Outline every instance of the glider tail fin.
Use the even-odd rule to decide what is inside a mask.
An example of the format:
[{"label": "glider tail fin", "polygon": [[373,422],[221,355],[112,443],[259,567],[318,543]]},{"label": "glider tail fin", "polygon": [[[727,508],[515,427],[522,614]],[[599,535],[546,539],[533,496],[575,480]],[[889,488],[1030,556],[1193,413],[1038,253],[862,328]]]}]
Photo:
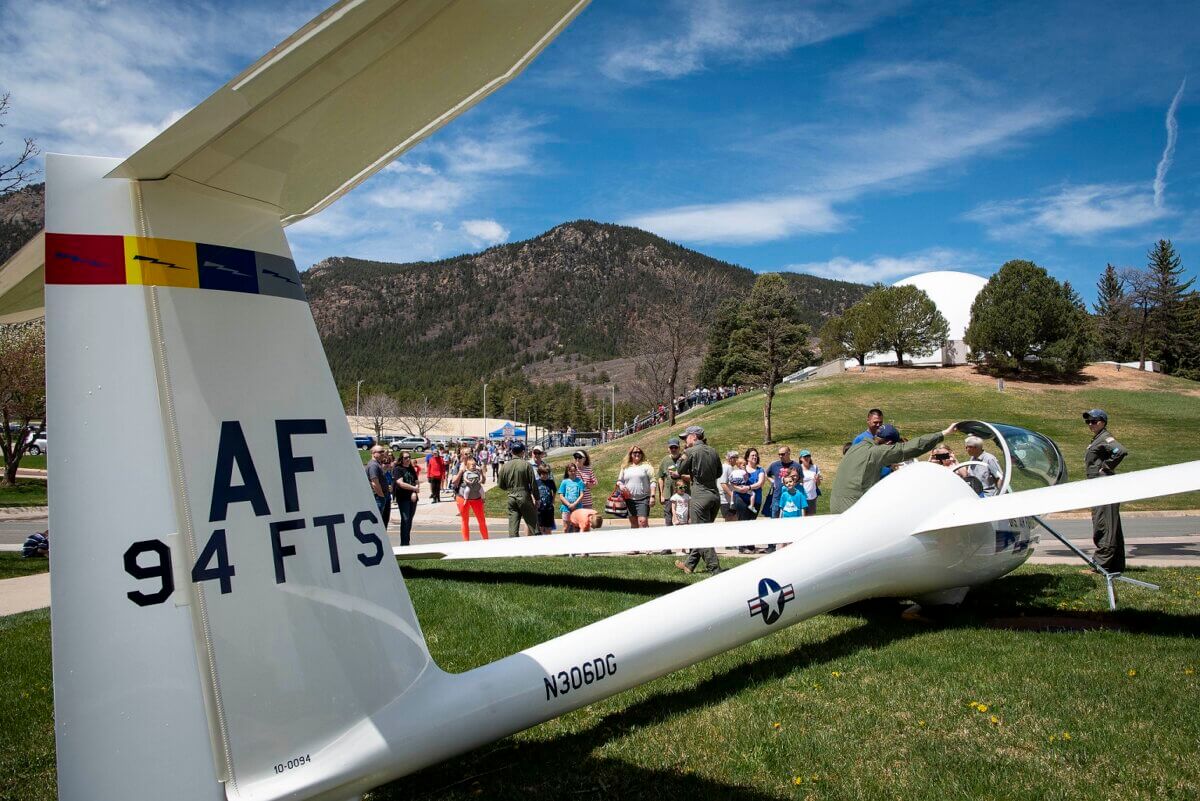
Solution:
[{"label": "glider tail fin", "polygon": [[288,789],[344,782],[344,765],[322,762],[322,748],[403,695],[432,664],[358,455],[275,209],[175,178],[141,183],[101,178],[114,164],[106,159],[52,156],[47,159],[46,295],[49,411],[60,447],[49,455],[54,550],[52,592],[59,787],[63,799],[212,799],[243,796],[272,797]]}]

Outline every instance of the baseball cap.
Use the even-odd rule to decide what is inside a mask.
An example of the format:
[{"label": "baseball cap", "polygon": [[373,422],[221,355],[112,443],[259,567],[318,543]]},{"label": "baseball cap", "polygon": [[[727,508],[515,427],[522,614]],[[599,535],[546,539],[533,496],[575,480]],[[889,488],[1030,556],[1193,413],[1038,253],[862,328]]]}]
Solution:
[{"label": "baseball cap", "polygon": [[536,453],[544,453],[544,449],[539,445],[535,445],[531,450],[531,452]]},{"label": "baseball cap", "polygon": [[1098,419],[1106,423],[1108,422],[1108,418],[1107,414],[1103,409],[1095,408],[1081,414],[1086,423],[1092,421],[1090,420]]},{"label": "baseball cap", "polygon": [[807,449],[799,451],[798,457],[804,457],[808,456],[811,457],[811,451]]},{"label": "baseball cap", "polygon": [[510,452],[517,453],[525,451],[525,444],[519,440],[510,445]]},{"label": "baseball cap", "polygon": [[668,446],[677,446],[681,445],[681,441],[679,437],[675,436],[671,436],[667,441]]},{"label": "baseball cap", "polygon": [[685,436],[690,435],[703,436],[705,432],[704,433],[704,428],[698,425],[690,425],[685,429],[684,434]]},{"label": "baseball cap", "polygon": [[900,434],[896,428],[890,424],[884,424],[876,433],[876,437],[890,443],[895,443],[900,441]]}]

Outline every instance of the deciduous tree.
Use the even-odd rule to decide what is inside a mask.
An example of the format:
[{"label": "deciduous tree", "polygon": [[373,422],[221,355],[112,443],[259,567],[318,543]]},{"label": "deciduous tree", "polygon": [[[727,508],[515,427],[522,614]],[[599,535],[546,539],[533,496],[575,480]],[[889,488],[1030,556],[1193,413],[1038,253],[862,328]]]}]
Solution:
[{"label": "deciduous tree", "polygon": [[882,287],[872,291],[868,296],[870,309],[878,326],[878,350],[891,350],[896,354],[898,366],[904,366],[904,356],[927,356],[944,344],[948,336],[948,323],[937,307],[924,291],[917,287],[909,285]]},{"label": "deciduous tree", "polygon": [[441,423],[448,415],[447,409],[443,406],[435,403],[431,403],[428,396],[423,396],[420,400],[410,401],[404,404],[398,405],[395,416],[398,427],[410,436],[424,437]]},{"label": "deciduous tree", "polygon": [[377,443],[381,440],[383,429],[388,428],[396,428],[399,422],[400,412],[399,404],[392,396],[382,393],[372,393],[362,397],[359,412],[360,416],[366,418],[374,431]]},{"label": "deciduous tree", "polygon": [[44,429],[45,404],[45,349],[44,328],[41,322],[27,324],[0,326],[0,433],[0,448],[4,461],[3,485],[16,485],[19,464],[26,451],[30,427],[36,422],[41,424],[35,430]]}]

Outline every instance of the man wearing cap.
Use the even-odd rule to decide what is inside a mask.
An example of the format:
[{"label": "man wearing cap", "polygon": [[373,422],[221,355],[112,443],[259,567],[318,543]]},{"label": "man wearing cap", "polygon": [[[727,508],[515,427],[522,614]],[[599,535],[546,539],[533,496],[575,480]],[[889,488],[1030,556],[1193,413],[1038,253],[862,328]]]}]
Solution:
[{"label": "man wearing cap", "polygon": [[976,480],[979,484],[981,497],[987,497],[997,495],[1003,475],[1003,471],[996,457],[983,449],[983,439],[977,436],[972,435],[965,438],[965,447],[970,461],[977,463],[962,468],[959,474]]},{"label": "man wearing cap", "polygon": [[[720,508],[720,496],[716,485],[722,474],[722,462],[717,451],[706,443],[703,428],[693,424],[685,430],[687,447],[677,471],[680,479],[689,484],[691,497],[689,508],[689,524],[712,523]],[[715,549],[710,548],[690,550],[686,560],[676,562],[676,567],[690,574],[698,567],[699,561],[703,559],[710,573],[715,574],[722,571]]]},{"label": "man wearing cap", "polygon": [[881,479],[880,468],[913,458],[931,450],[956,428],[953,424],[942,431],[924,435],[908,442],[900,443],[900,434],[894,426],[887,423],[878,429],[873,440],[864,440],[849,448],[836,472],[831,494],[830,511],[835,514],[845,512]]},{"label": "man wearing cap", "polygon": [[767,480],[771,485],[771,494],[764,503],[762,517],[779,517],[780,511],[776,502],[783,488],[783,478],[790,469],[800,467],[792,458],[790,446],[783,444],[778,447],[778,458],[769,465],[766,471]]},{"label": "man wearing cap", "polygon": [[[1092,409],[1081,415],[1094,437],[1084,453],[1086,477],[1090,479],[1114,474],[1118,465],[1129,453],[1107,430],[1108,416],[1103,409]],[[1105,570],[1112,573],[1121,572],[1125,569],[1125,554],[1123,534],[1118,503],[1092,508],[1093,536],[1095,547],[1094,560]]]},{"label": "man wearing cap", "polygon": [[519,537],[520,523],[522,519],[526,523],[528,535],[532,535],[536,529],[536,507],[537,493],[536,484],[537,478],[531,463],[522,458],[525,448],[524,443],[518,440],[511,447],[512,458],[501,466],[497,479],[498,486],[507,492],[508,528],[508,537]]},{"label": "man wearing cap", "polygon": [[534,468],[535,474],[544,462],[544,449],[539,445],[535,445],[531,450],[532,457],[529,461]]},{"label": "man wearing cap", "polygon": [[678,437],[673,436],[668,439],[667,444],[670,453],[661,461],[658,473],[657,494],[657,500],[663,511],[665,525],[673,525],[673,517],[670,505],[663,499],[670,497],[674,483],[673,473],[677,476],[677,470],[682,459],[681,442]]}]

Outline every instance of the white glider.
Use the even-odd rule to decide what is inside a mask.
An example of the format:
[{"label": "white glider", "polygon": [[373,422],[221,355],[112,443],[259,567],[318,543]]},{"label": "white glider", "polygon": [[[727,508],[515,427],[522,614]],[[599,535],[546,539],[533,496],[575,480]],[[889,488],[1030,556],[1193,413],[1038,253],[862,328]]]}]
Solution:
[{"label": "white glider", "polygon": [[[49,455],[55,725],[60,798],[74,800],[350,799],[382,783],[860,598],[888,595],[946,597],[1010,571],[1027,558],[1032,539],[1028,522],[995,528],[970,510],[1022,515],[1048,511],[1069,494],[1072,505],[1111,501],[1107,479],[982,502],[950,470],[916,464],[877,486],[840,517],[779,523],[806,534],[779,552],[462,675],[446,674],[432,660],[369,489],[283,231],[283,224],[315,211],[517,73],[582,9],[577,0],[343,0],[126,161],[49,155],[43,260],[28,252],[0,270],[0,322],[26,318],[45,307],[49,414],[59,440],[73,444]],[[1131,482],[1138,497],[1200,488],[1194,463]],[[659,534],[664,547],[739,541],[736,525]],[[776,529],[757,527],[753,542]]]}]

